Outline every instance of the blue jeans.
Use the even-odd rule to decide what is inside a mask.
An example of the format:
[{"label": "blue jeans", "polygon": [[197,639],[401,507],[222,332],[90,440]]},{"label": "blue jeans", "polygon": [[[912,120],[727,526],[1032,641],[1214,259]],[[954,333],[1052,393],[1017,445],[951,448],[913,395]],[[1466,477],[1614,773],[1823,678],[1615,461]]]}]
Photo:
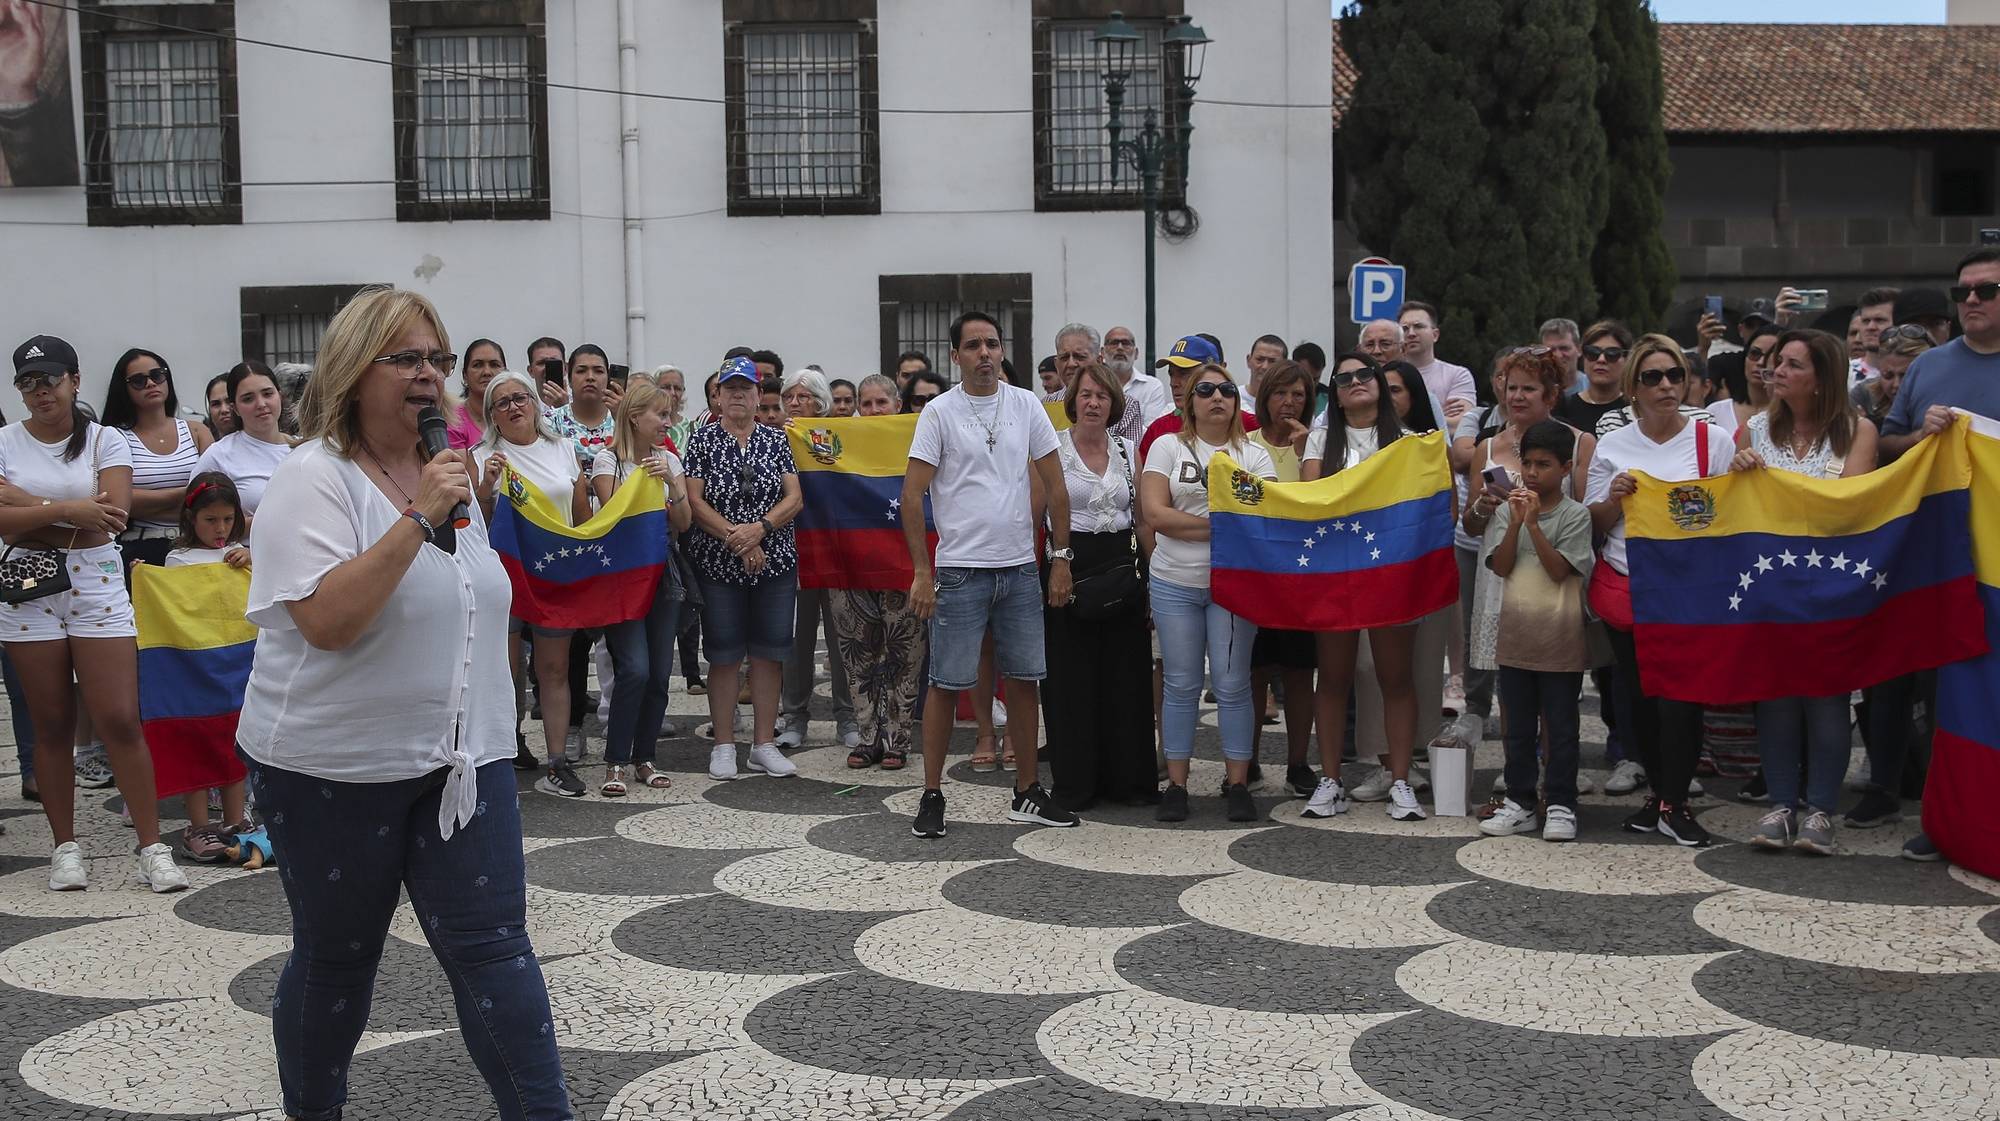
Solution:
[{"label": "blue jeans", "polygon": [[1161,723],[1166,759],[1190,759],[1205,658],[1218,704],[1218,719],[1224,757],[1230,760],[1249,760],[1254,754],[1255,717],[1250,696],[1252,651],[1256,626],[1213,603],[1209,588],[1190,588],[1156,577],[1149,584],[1152,613],[1160,644],[1163,685]]},{"label": "blue jeans", "polygon": [[949,692],[975,688],[983,639],[989,628],[994,636],[996,675],[1004,678],[1037,683],[1046,677],[1041,584],[1036,563],[1006,568],[942,567],[935,571],[937,597],[930,632],[930,683]]},{"label": "blue jeans", "polygon": [[410,780],[370,783],[336,783],[246,759],[252,791],[265,816],[293,919],[294,946],[278,980],[272,1016],[284,1110],[301,1121],[338,1121],[347,1095],[347,1071],[368,1018],[379,961],[401,888],[407,891],[425,934],[453,989],[463,1038],[505,1121],[568,1121],[572,1118],[543,975],[525,928],[524,861],[515,774],[508,760],[486,764],[477,771],[478,814],[447,841],[439,840],[438,812],[445,771]]},{"label": "blue jeans", "polygon": [[699,577],[703,602],[703,638],[705,655],[711,666],[741,663],[747,654],[751,658],[782,663],[791,656],[795,607],[798,589],[796,573],[789,573],[749,585],[720,583]]},{"label": "blue jeans", "polygon": [[669,702],[670,682],[674,665],[676,630],[681,602],[678,591],[664,578],[647,616],[607,628],[606,640],[615,671],[606,739],[605,760],[608,764],[652,763],[656,757],[657,741]]},{"label": "blue jeans", "polygon": [[26,698],[10,658],[0,648],[0,676],[4,676],[4,686],[9,699],[11,724],[16,743],[22,783],[33,782],[35,739]]},{"label": "blue jeans", "polygon": [[1537,806],[1537,780],[1540,773],[1541,726],[1546,726],[1548,738],[1546,797],[1548,806],[1576,807],[1580,728],[1579,703],[1581,672],[1548,672],[1501,666],[1497,671],[1498,690],[1504,717],[1504,777],[1509,798],[1531,811]]},{"label": "blue jeans", "polygon": [[[1850,737],[1847,694],[1831,697],[1794,697],[1756,703],[1756,732],[1765,778],[1773,807],[1806,807],[1831,813],[1836,812],[1850,753]],[[1802,772],[1804,780],[1803,803],[1801,798]]]}]

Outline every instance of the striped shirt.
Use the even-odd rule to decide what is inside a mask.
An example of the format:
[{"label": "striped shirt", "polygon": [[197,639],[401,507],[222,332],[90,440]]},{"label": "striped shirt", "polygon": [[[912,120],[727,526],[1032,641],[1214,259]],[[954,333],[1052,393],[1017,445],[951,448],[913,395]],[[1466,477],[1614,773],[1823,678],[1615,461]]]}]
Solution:
[{"label": "striped shirt", "polygon": [[[153,452],[135,430],[121,430],[132,451],[132,487],[136,490],[185,490],[193,474],[198,458],[196,445],[186,420],[175,418],[178,440],[174,450],[164,455]],[[133,519],[133,527],[178,529],[178,520],[164,521],[148,519]]]}]

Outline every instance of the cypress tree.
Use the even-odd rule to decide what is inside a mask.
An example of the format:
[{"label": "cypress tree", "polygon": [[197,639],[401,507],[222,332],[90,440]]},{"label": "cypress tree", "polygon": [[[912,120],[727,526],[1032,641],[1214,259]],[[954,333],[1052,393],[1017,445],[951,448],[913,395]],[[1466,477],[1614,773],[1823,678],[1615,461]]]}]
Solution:
[{"label": "cypress tree", "polygon": [[1367,246],[1409,268],[1409,293],[1443,307],[1446,321],[1440,348],[1450,360],[1484,371],[1498,346],[1532,342],[1541,318],[1583,313],[1597,305],[1590,260],[1603,219],[1603,194],[1595,179],[1604,165],[1605,137],[1596,115],[1597,67],[1587,64],[1597,0],[1356,0],[1341,17],[1342,42],[1356,65],[1359,81],[1339,135],[1343,162],[1357,177],[1351,200],[1355,226]]},{"label": "cypress tree", "polygon": [[1608,211],[1596,244],[1592,262],[1601,315],[1620,318],[1640,332],[1659,328],[1673,298],[1677,269],[1662,232],[1665,188],[1672,171],[1663,123],[1663,78],[1657,23],[1646,0],[1599,0],[1593,42],[1604,71],[1595,106],[1608,142]]}]

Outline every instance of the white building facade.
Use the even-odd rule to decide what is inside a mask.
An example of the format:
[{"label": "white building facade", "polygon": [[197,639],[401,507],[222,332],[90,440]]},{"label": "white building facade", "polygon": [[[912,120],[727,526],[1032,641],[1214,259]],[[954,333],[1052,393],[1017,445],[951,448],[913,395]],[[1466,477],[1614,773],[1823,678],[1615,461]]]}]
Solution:
[{"label": "white building facade", "polygon": [[[238,357],[310,362],[319,330],[348,293],[372,282],[411,287],[437,302],[456,346],[490,335],[517,365],[535,336],[598,344],[622,365],[678,364],[698,379],[733,345],[756,346],[855,380],[915,348],[942,359],[945,323],[970,306],[1000,314],[1017,363],[1052,351],[1055,328],[1071,320],[1143,330],[1143,229],[1133,172],[1109,180],[1097,55],[1089,34],[1113,9],[1099,0],[277,0],[148,4],[82,0],[85,14],[66,17],[82,185],[0,188],[0,320],[8,345],[37,332],[63,335],[79,348],[91,401],[101,400],[112,360],[129,345],[166,356],[185,404]],[[1128,134],[1172,84],[1156,44],[1171,19],[1185,15],[1209,35],[1184,191],[1170,172],[1170,202],[1199,214],[1193,234],[1158,244],[1158,348],[1197,330],[1220,335],[1233,366],[1262,332],[1330,344],[1333,315],[1329,23],[1322,0],[1123,0],[1124,14],[1146,37],[1127,97]]]}]

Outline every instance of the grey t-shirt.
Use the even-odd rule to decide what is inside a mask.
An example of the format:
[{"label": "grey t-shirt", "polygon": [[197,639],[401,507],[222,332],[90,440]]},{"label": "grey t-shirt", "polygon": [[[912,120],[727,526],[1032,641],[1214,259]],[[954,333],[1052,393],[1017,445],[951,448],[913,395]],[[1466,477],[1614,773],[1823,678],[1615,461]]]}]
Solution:
[{"label": "grey t-shirt", "polygon": [[1916,356],[1880,428],[1884,435],[1901,435],[1920,430],[1928,408],[1933,405],[1955,406],[1987,418],[2000,420],[2000,353],[1982,354],[1973,350],[1962,337]]}]

